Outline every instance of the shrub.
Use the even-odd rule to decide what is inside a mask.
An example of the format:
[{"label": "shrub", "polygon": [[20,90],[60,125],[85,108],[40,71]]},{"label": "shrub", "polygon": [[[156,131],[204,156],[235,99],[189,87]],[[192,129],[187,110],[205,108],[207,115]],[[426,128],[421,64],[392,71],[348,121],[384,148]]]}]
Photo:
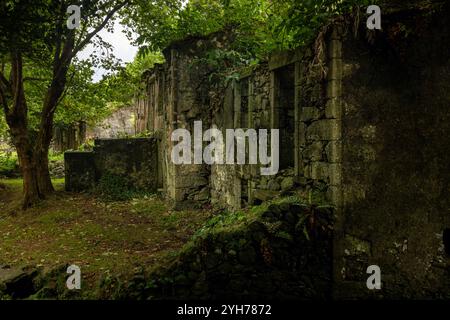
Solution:
[{"label": "shrub", "polygon": [[13,177],[17,177],[20,173],[20,167],[19,169],[17,154],[15,153],[10,153],[0,152],[0,176]]},{"label": "shrub", "polygon": [[100,179],[98,183],[95,188],[95,192],[103,198],[108,201],[124,201],[129,200],[133,198],[141,197],[149,194],[146,191],[138,190],[132,186],[126,178],[115,174],[108,173],[103,175]]}]

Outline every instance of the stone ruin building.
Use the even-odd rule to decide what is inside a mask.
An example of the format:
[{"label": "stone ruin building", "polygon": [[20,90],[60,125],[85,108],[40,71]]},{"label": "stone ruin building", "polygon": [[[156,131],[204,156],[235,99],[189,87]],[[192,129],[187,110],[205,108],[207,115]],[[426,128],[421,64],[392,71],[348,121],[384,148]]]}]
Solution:
[{"label": "stone ruin building", "polygon": [[[383,15],[383,32],[367,31],[363,23],[355,30],[345,22],[337,23],[324,31],[313,45],[293,51],[277,53],[254,68],[241,73],[239,78],[217,86],[207,80],[212,71],[202,60],[208,50],[221,49],[233,40],[225,32],[172,43],[164,52],[166,62],[145,73],[145,92],[136,103],[136,130],[154,132],[151,139],[100,141],[93,153],[71,153],[66,155],[68,189],[77,191],[93,185],[96,175],[109,167],[105,162],[124,163],[121,173],[132,172],[137,182],[154,190],[160,189],[175,205],[210,201],[214,206],[234,210],[270,199],[287,190],[322,190],[328,202],[334,205],[336,218],[333,243],[333,279],[336,297],[361,297],[367,295],[366,283],[355,279],[370,265],[382,265],[383,281],[388,289],[402,287],[406,278],[409,284],[404,290],[414,291],[418,297],[437,297],[450,291],[450,244],[447,239],[450,228],[450,111],[450,44],[447,6],[442,12],[429,14],[416,7]],[[173,165],[170,156],[174,143],[170,141],[171,132],[180,127],[193,132],[193,123],[200,120],[204,130],[214,125],[221,130],[229,128],[280,128],[280,170],[276,176],[261,176],[257,165]]]}]

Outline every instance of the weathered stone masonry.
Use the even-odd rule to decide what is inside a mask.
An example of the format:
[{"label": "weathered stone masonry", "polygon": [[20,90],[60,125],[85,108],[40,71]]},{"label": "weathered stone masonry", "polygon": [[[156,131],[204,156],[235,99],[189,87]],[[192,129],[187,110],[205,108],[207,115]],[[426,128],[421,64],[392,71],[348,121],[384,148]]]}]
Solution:
[{"label": "weathered stone masonry", "polygon": [[127,185],[126,187],[139,189],[144,191],[155,192],[162,187],[162,176],[158,160],[159,140],[155,138],[137,138],[133,139],[101,139],[95,140],[95,145],[93,151],[81,152],[77,151],[65,152],[65,182],[67,191],[81,191],[93,189],[98,182],[103,177],[110,176],[117,177]]},{"label": "weathered stone masonry", "polygon": [[[450,270],[449,243],[443,240],[450,227],[449,199],[450,111],[450,46],[448,20],[449,4],[440,11],[427,11],[411,5],[407,10],[394,10],[383,15],[383,32],[370,32],[361,24],[357,33],[351,29],[353,23],[342,22],[331,27],[312,46],[278,54],[224,87],[211,85],[207,80],[212,71],[206,64],[198,63],[209,49],[225,47],[232,39],[219,34],[204,38],[194,38],[174,44],[165,51],[166,63],[147,73],[147,92],[137,103],[137,128],[154,131],[160,139],[158,166],[166,196],[176,203],[211,201],[215,206],[234,209],[268,200],[287,190],[322,190],[330,203],[336,206],[333,247],[334,293],[336,298],[384,297],[393,298],[450,297]],[[193,132],[193,122],[203,121],[204,130],[214,125],[223,130],[229,128],[280,129],[280,172],[274,177],[260,177],[258,165],[202,165],[174,166],[170,160],[171,144],[170,135],[177,128],[186,128]],[[373,264],[381,266],[383,290],[372,292],[366,288],[367,267]]]},{"label": "weathered stone masonry", "polygon": [[[195,99],[177,98],[184,103],[183,116],[177,115],[177,125],[184,127],[192,126],[192,121],[200,119],[223,130],[230,128],[281,128],[281,171],[276,177],[260,177],[257,165],[214,165],[209,168],[197,167],[205,172],[192,181],[193,185],[200,179],[210,191],[211,201],[216,205],[233,209],[273,197],[283,189],[298,188],[319,188],[325,192],[329,201],[336,206],[336,218],[334,252],[335,293],[337,297],[358,297],[370,295],[365,285],[367,265],[376,264],[381,267],[385,289],[381,294],[397,298],[404,296],[421,297],[449,295],[448,257],[444,255],[443,232],[450,224],[448,217],[448,178],[444,166],[447,162],[449,129],[444,120],[448,117],[448,59],[448,40],[434,38],[433,29],[445,35],[444,16],[425,18],[421,12],[413,12],[422,23],[412,42],[398,34],[398,22],[411,26],[415,22],[396,14],[386,18],[386,32],[370,35],[378,40],[371,44],[366,38],[366,30],[361,29],[357,39],[344,25],[336,26],[326,34],[320,46],[276,55],[228,86],[221,94],[222,100],[205,103],[194,94],[203,104],[193,103]],[[182,67],[176,74],[179,78],[187,77]],[[190,196],[184,193],[174,198],[180,200]],[[187,172],[195,173],[194,169],[182,168]],[[428,56],[434,58],[430,65]]]}]

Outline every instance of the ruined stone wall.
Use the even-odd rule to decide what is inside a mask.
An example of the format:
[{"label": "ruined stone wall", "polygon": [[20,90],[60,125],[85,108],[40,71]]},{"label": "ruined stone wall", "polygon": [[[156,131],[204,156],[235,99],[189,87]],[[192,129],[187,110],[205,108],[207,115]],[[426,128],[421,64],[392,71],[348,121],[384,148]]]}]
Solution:
[{"label": "ruined stone wall", "polygon": [[131,136],[135,134],[135,115],[133,107],[125,107],[118,110],[114,112],[108,117],[94,127],[88,127],[86,135],[88,139],[94,138],[99,139],[118,138],[127,136]]},{"label": "ruined stone wall", "polygon": [[[272,127],[272,106],[270,101],[273,88],[271,82],[271,74],[268,63],[263,63],[255,69],[243,72],[239,80],[229,84],[224,91],[215,94],[221,98],[212,101],[213,115],[213,125],[217,126],[226,138],[226,129],[233,129],[240,128],[244,130],[255,129],[258,134],[260,129],[267,129],[269,133]],[[236,209],[271,199],[280,194],[281,190],[286,190],[294,187],[294,167],[281,170],[275,176],[260,176],[260,165],[243,164],[245,165],[216,164],[211,166],[211,200],[214,205]],[[291,159],[293,159],[293,149],[287,148],[292,154]],[[248,164],[248,140],[247,143],[247,156],[246,160]],[[289,133],[293,139],[294,134],[293,130]],[[290,114],[292,121],[294,121],[294,114]],[[287,149],[281,144],[281,150]]]},{"label": "ruined stone wall", "polygon": [[192,38],[174,43],[164,51],[165,63],[148,72],[146,76],[146,92],[137,100],[136,111],[138,115],[137,127],[138,133],[146,130],[156,132],[161,140],[161,164],[164,187],[167,197],[176,203],[201,202],[209,201],[210,195],[210,167],[203,164],[181,165],[174,165],[171,159],[172,148],[177,143],[171,141],[171,135],[173,131],[179,128],[187,129],[193,135],[195,121],[202,121],[204,131],[211,127],[211,112],[209,100],[210,81],[208,81],[211,69],[203,60],[208,52],[215,48],[223,47],[229,41],[225,33],[219,33],[203,38]]},{"label": "ruined stone wall", "polygon": [[[147,273],[139,273],[124,286],[114,287],[115,299],[169,300],[176,299],[212,300],[229,299],[266,300],[330,300],[332,291],[332,257],[331,252],[332,240],[330,230],[318,228],[311,239],[306,239],[303,228],[297,223],[310,213],[309,208],[298,204],[281,203],[271,205],[255,218],[237,226],[229,226],[223,229],[219,228],[205,230],[181,250],[177,256],[170,259],[162,266]],[[329,209],[323,208],[316,213],[330,218]],[[103,289],[110,289],[108,284]]]},{"label": "ruined stone wall", "polygon": [[294,189],[298,191],[320,190],[328,202],[337,205],[340,199],[341,168],[340,147],[340,138],[341,130],[339,96],[340,95],[339,64],[341,46],[336,34],[330,31],[313,46],[290,52],[284,52],[272,56],[268,63],[263,63],[254,70],[243,74],[238,82],[231,83],[222,95],[222,100],[216,101],[213,123],[224,131],[228,128],[280,129],[280,171],[274,176],[261,176],[259,165],[242,165],[238,166],[220,165],[212,166],[211,182],[213,203],[227,207],[238,208],[268,200]]},{"label": "ruined stone wall", "polygon": [[156,192],[158,188],[162,188],[162,182],[158,173],[159,169],[158,164],[158,140],[154,138],[137,138],[133,139],[101,139],[95,140],[94,150],[87,152],[65,152],[66,188],[67,191],[81,191],[90,190],[94,188],[102,178],[109,177],[113,179],[120,179],[121,183],[127,184],[121,187],[137,190],[152,192]]},{"label": "ruined stone wall", "polygon": [[53,137],[51,145],[52,150],[59,152],[63,152],[67,150],[76,150],[86,141],[87,137],[86,123],[82,121],[68,125],[58,125],[54,127],[53,133]]},{"label": "ruined stone wall", "polygon": [[[240,80],[230,83],[225,90],[225,94],[222,93],[222,99],[215,100],[213,106],[214,111],[213,124],[222,130],[224,138],[226,135],[226,129],[241,128],[245,130],[251,128],[256,130],[261,129],[270,129],[270,106],[269,102],[270,88],[270,76],[267,64],[261,64],[257,69],[242,75]],[[242,165],[218,164],[211,167],[211,201],[217,206],[237,209],[253,203],[254,195],[259,179],[259,169],[257,165]]]},{"label": "ruined stone wall", "polygon": [[[176,98],[174,120],[172,130],[183,128],[188,130],[191,134],[193,139],[195,121],[202,121],[204,131],[210,127],[210,115],[209,110],[207,74],[208,70],[204,65],[200,63],[199,58],[204,52],[207,42],[203,40],[198,40],[190,45],[176,50],[172,50],[172,67],[176,73],[175,78],[175,94]],[[175,178],[175,199],[177,202],[184,201],[194,201],[207,200],[209,197],[209,167],[203,164],[181,165],[176,165],[170,164],[174,166]]]},{"label": "ruined stone wall", "polygon": [[[225,85],[213,86],[208,80],[213,70],[202,59],[208,51],[227,41],[216,37],[188,39],[174,44],[165,51],[166,63],[149,73],[146,100],[136,109],[144,115],[138,118],[138,127],[156,132],[160,143],[157,176],[163,178],[166,195],[177,203],[211,201],[214,206],[232,209],[259,203],[290,191],[307,193],[311,190],[321,190],[328,202],[336,207],[333,244],[334,289],[337,298],[379,297],[402,298],[449,297],[450,232],[449,197],[449,157],[450,51],[449,28],[446,18],[450,13],[448,6],[442,13],[411,8],[394,11],[384,16],[383,32],[368,32],[363,24],[357,32],[343,22],[323,31],[312,46],[275,55],[267,62],[248,72],[242,73],[239,79]],[[170,141],[171,133],[178,128],[186,128],[193,134],[194,121],[203,121],[203,131],[214,125],[223,131],[233,128],[280,129],[280,172],[274,176],[260,176],[259,165],[173,165],[170,156],[174,143]],[[381,267],[383,291],[369,291],[366,286],[367,269],[371,264]]]},{"label": "ruined stone wall", "polygon": [[359,297],[369,295],[365,283],[367,266],[374,264],[381,268],[383,289],[374,294],[378,297],[393,298],[441,298],[450,296],[450,258],[444,240],[444,232],[450,228],[449,201],[450,123],[450,47],[448,17],[450,11],[448,5],[442,13],[422,12],[418,10],[403,11],[383,16],[383,33],[369,33],[362,27],[357,38],[349,34],[344,37],[342,59],[342,128],[343,204],[342,217],[336,229],[335,258],[336,267],[337,295],[341,297]]},{"label": "ruined stone wall", "polygon": [[337,78],[339,77],[340,42],[336,38],[336,32],[329,31],[318,45],[315,51],[309,50],[304,51],[296,69],[298,74],[296,87],[299,107],[298,117],[299,121],[298,154],[299,159],[298,164],[299,176],[303,176],[301,183],[311,188],[320,190],[324,192],[328,201],[337,206],[339,201],[338,196],[341,176],[340,171],[340,145],[341,125],[339,109],[340,83]]}]

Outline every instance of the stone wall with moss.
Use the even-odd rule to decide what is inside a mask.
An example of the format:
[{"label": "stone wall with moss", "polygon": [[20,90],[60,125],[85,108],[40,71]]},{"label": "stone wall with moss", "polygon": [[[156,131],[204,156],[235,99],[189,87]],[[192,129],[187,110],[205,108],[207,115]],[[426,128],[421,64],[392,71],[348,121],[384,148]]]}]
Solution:
[{"label": "stone wall with moss", "polygon": [[341,43],[336,32],[330,28],[323,31],[314,44],[297,50],[274,54],[269,60],[250,70],[242,72],[239,79],[230,83],[226,88],[219,92],[213,92],[212,107],[214,111],[212,123],[224,131],[231,128],[256,129],[279,130],[280,168],[275,176],[261,176],[259,165],[212,165],[211,172],[212,203],[236,209],[271,199],[294,189],[306,192],[320,189],[329,201],[337,205],[340,200],[341,170],[341,118],[339,101],[341,90],[339,75],[341,66]]},{"label": "stone wall with moss", "polygon": [[[411,297],[449,297],[449,241],[443,236],[450,231],[448,191],[450,178],[447,166],[449,159],[449,72],[448,5],[438,2],[439,8],[432,5],[400,4],[397,9],[383,11],[383,31],[368,31],[363,20],[359,25],[352,19],[336,20],[334,25],[322,29],[314,43],[299,50],[280,53],[226,85],[213,85],[207,81],[214,70],[196,63],[218,42],[214,38],[190,39],[171,46],[166,52],[166,76],[172,78],[165,126],[161,128],[166,134],[164,142],[166,167],[163,174],[167,179],[166,190],[170,198],[177,201],[210,199],[214,205],[234,209],[268,200],[288,191],[304,193],[319,189],[337,209],[333,250],[335,293],[338,298],[375,296],[396,298]],[[221,130],[231,128],[280,129],[280,160],[282,167],[278,176],[260,177],[257,165],[174,166],[170,162],[170,133],[177,128],[188,128],[191,132],[194,120],[203,120],[204,130],[214,124]],[[370,293],[366,286],[366,268],[371,264],[380,265],[384,290]]]},{"label": "stone wall with moss", "polygon": [[304,205],[288,199],[260,207],[256,207],[248,212],[239,212],[216,216],[202,229],[194,237],[183,249],[166,264],[150,271],[140,273],[125,283],[110,278],[101,285],[101,295],[123,299],[183,299],[214,300],[218,299],[299,300],[325,300],[331,298],[332,290],[332,242],[331,238],[332,208]]},{"label": "stone wall with moss", "polygon": [[95,140],[95,145],[93,151],[87,152],[65,152],[66,184],[66,191],[77,191],[92,190],[103,184],[115,184],[102,187],[114,187],[145,192],[156,192],[158,188],[162,188],[162,181],[159,175],[159,140],[156,138],[135,138],[131,139],[101,139]]},{"label": "stone wall with moss", "polygon": [[207,37],[193,37],[173,43],[164,50],[165,63],[157,66],[145,74],[144,82],[146,86],[142,96],[136,101],[137,123],[137,132],[150,131],[159,132],[161,139],[161,172],[164,182],[164,189],[168,199],[172,200],[175,204],[200,203],[207,202],[210,197],[210,167],[203,164],[181,165],[174,165],[171,159],[171,154],[173,147],[176,143],[171,141],[171,135],[174,130],[182,128],[187,130],[193,135],[195,121],[202,121],[204,131],[211,127],[211,112],[209,96],[211,85],[209,80],[211,75],[215,70],[206,60],[209,53],[214,50],[224,49],[231,41],[229,33],[225,31],[213,34]]},{"label": "stone wall with moss", "polygon": [[342,123],[343,203],[342,218],[337,226],[335,259],[336,267],[337,295],[341,297],[360,297],[369,294],[365,284],[367,266],[374,264],[381,268],[383,289],[377,293],[377,297],[392,298],[417,298],[422,299],[450,297],[450,260],[444,239],[444,231],[450,227],[450,201],[449,194],[450,172],[447,167],[450,160],[450,46],[448,18],[450,11],[449,5],[445,5],[442,10],[422,9],[418,7],[383,14],[383,32],[369,32],[362,24],[356,38],[353,32],[345,33],[342,48]]}]

